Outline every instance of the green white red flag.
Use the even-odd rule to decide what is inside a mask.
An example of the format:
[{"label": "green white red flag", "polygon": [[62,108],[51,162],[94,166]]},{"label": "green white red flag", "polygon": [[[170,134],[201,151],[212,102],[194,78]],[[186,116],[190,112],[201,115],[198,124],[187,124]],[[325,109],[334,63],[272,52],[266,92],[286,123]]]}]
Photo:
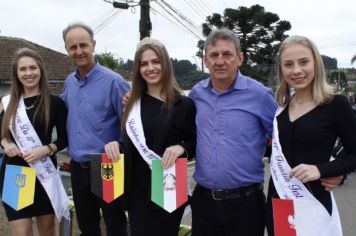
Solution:
[{"label": "green white red flag", "polygon": [[123,194],[124,190],[124,155],[120,153],[120,159],[116,162],[111,161],[113,160],[108,159],[106,154],[92,154],[91,157],[91,191],[96,195],[101,198],[106,202],[109,203],[111,202]]},{"label": "green white red flag", "polygon": [[152,201],[167,211],[171,213],[172,212],[187,202],[188,198],[187,189],[187,158],[178,158],[173,166],[169,169],[163,170],[161,164],[162,160],[152,160],[152,179],[151,186],[151,201]]}]

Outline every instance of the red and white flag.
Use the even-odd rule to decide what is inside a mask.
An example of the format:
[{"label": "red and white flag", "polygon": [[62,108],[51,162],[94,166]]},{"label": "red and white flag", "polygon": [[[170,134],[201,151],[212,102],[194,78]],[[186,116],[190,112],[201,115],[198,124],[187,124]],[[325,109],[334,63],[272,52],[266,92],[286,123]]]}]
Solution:
[{"label": "red and white flag", "polygon": [[152,171],[151,194],[151,200],[158,205],[163,208],[170,213],[184,204],[188,200],[187,187],[187,158],[178,158],[175,162],[174,166],[168,169],[164,170],[162,169],[161,164],[162,160],[152,160]]},{"label": "red and white flag", "polygon": [[314,236],[319,235],[318,233],[317,226],[318,216],[313,203],[309,201],[301,200],[289,200],[272,198],[272,202],[273,208],[274,226],[275,236]]}]

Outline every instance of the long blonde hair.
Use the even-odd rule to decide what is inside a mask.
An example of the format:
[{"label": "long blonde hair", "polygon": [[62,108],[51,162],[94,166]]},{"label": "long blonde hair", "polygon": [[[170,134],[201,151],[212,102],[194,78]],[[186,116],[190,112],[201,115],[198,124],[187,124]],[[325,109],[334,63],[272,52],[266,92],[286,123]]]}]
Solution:
[{"label": "long blonde hair", "polygon": [[334,89],[327,83],[326,79],[326,75],[321,55],[320,55],[319,51],[313,42],[309,39],[303,36],[290,36],[283,41],[279,49],[278,58],[278,77],[280,84],[276,92],[276,100],[279,106],[283,106],[287,105],[291,99],[291,93],[290,88],[283,77],[281,65],[281,56],[284,50],[291,45],[295,44],[299,44],[304,46],[310,49],[312,53],[315,64],[314,66],[315,76],[312,82],[312,95],[314,100],[318,105],[327,103],[331,101],[334,96]]},{"label": "long blonde hair", "polygon": [[37,107],[34,114],[34,118],[41,113],[44,114],[45,120],[45,130],[47,134],[49,124],[50,102],[50,92],[48,84],[47,75],[45,67],[42,59],[39,54],[31,49],[27,48],[20,48],[15,54],[13,58],[12,65],[12,83],[10,89],[10,100],[7,108],[4,114],[2,122],[1,137],[10,140],[9,131],[9,126],[10,122],[15,123],[15,115],[20,98],[24,91],[24,88],[18,77],[17,71],[18,67],[18,61],[23,57],[30,57],[34,59],[39,67],[40,68],[41,76],[39,84],[40,92],[40,99]]},{"label": "long blonde hair", "polygon": [[149,49],[153,50],[157,55],[161,63],[162,73],[161,73],[163,85],[162,87],[161,94],[164,99],[164,107],[168,108],[172,107],[174,103],[174,99],[175,95],[183,93],[176,81],[173,71],[173,67],[168,53],[166,49],[163,44],[156,40],[149,38],[144,38],[138,45],[135,55],[132,73],[132,90],[130,98],[127,104],[124,112],[122,118],[122,126],[123,131],[127,120],[129,114],[134,104],[147,90],[147,85],[146,81],[142,77],[140,71],[141,57],[143,52]]}]

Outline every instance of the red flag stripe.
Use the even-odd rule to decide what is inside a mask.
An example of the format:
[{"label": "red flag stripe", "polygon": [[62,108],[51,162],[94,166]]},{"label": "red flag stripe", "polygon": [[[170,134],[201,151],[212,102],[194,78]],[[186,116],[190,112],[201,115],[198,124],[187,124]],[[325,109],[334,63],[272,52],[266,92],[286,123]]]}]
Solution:
[{"label": "red flag stripe", "polygon": [[296,236],[297,234],[296,230],[293,226],[290,221],[294,221],[293,217],[295,216],[294,205],[292,200],[284,200],[273,198],[272,201],[273,206],[273,210],[274,226],[275,236]]},{"label": "red flag stripe", "polygon": [[[114,197],[114,183],[113,179],[109,180],[104,180],[103,178],[102,182],[103,190],[103,200],[108,203],[112,201]],[[113,162],[109,159],[108,159],[106,154],[102,154],[102,163],[110,163]]]},{"label": "red flag stripe", "polygon": [[181,158],[177,159],[175,164],[176,172],[176,204],[177,208],[184,204],[187,200],[187,159],[185,158]]}]

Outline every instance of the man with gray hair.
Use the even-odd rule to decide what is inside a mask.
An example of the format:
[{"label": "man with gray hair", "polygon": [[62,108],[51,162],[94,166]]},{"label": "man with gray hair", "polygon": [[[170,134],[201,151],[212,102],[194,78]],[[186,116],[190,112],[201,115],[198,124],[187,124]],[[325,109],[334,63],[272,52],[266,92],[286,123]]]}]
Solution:
[{"label": "man with gray hair", "polygon": [[206,41],[204,61],[209,70],[211,77],[195,85],[189,95],[195,103],[197,111],[196,119],[197,129],[197,143],[196,164],[194,178],[197,184],[192,197],[192,236],[234,236],[238,235],[263,236],[264,232],[264,214],[265,197],[263,192],[264,170],[263,158],[267,137],[272,135],[272,126],[276,105],[272,91],[253,79],[242,74],[239,69],[243,62],[243,54],[241,50],[239,41],[233,33],[226,29],[219,29],[211,32]]},{"label": "man with gray hair", "polygon": [[118,146],[114,149],[112,143],[117,143],[122,141],[122,136],[120,132],[120,122],[123,108],[121,100],[123,95],[130,90],[129,86],[122,76],[102,66],[94,60],[94,50],[95,46],[94,33],[90,27],[81,23],[76,23],[70,25],[63,30],[63,38],[65,43],[65,47],[70,57],[77,67],[76,71],[69,75],[65,82],[64,89],[61,97],[66,103],[68,110],[67,126],[68,140],[68,153],[71,158],[70,168],[74,202],[79,227],[83,235],[101,235],[100,222],[100,207],[106,224],[107,235],[118,236],[127,236],[127,226],[126,217],[121,203],[118,198],[109,204],[105,202],[91,192],[90,163],[91,154],[106,152],[109,159],[118,160],[120,154]]}]

